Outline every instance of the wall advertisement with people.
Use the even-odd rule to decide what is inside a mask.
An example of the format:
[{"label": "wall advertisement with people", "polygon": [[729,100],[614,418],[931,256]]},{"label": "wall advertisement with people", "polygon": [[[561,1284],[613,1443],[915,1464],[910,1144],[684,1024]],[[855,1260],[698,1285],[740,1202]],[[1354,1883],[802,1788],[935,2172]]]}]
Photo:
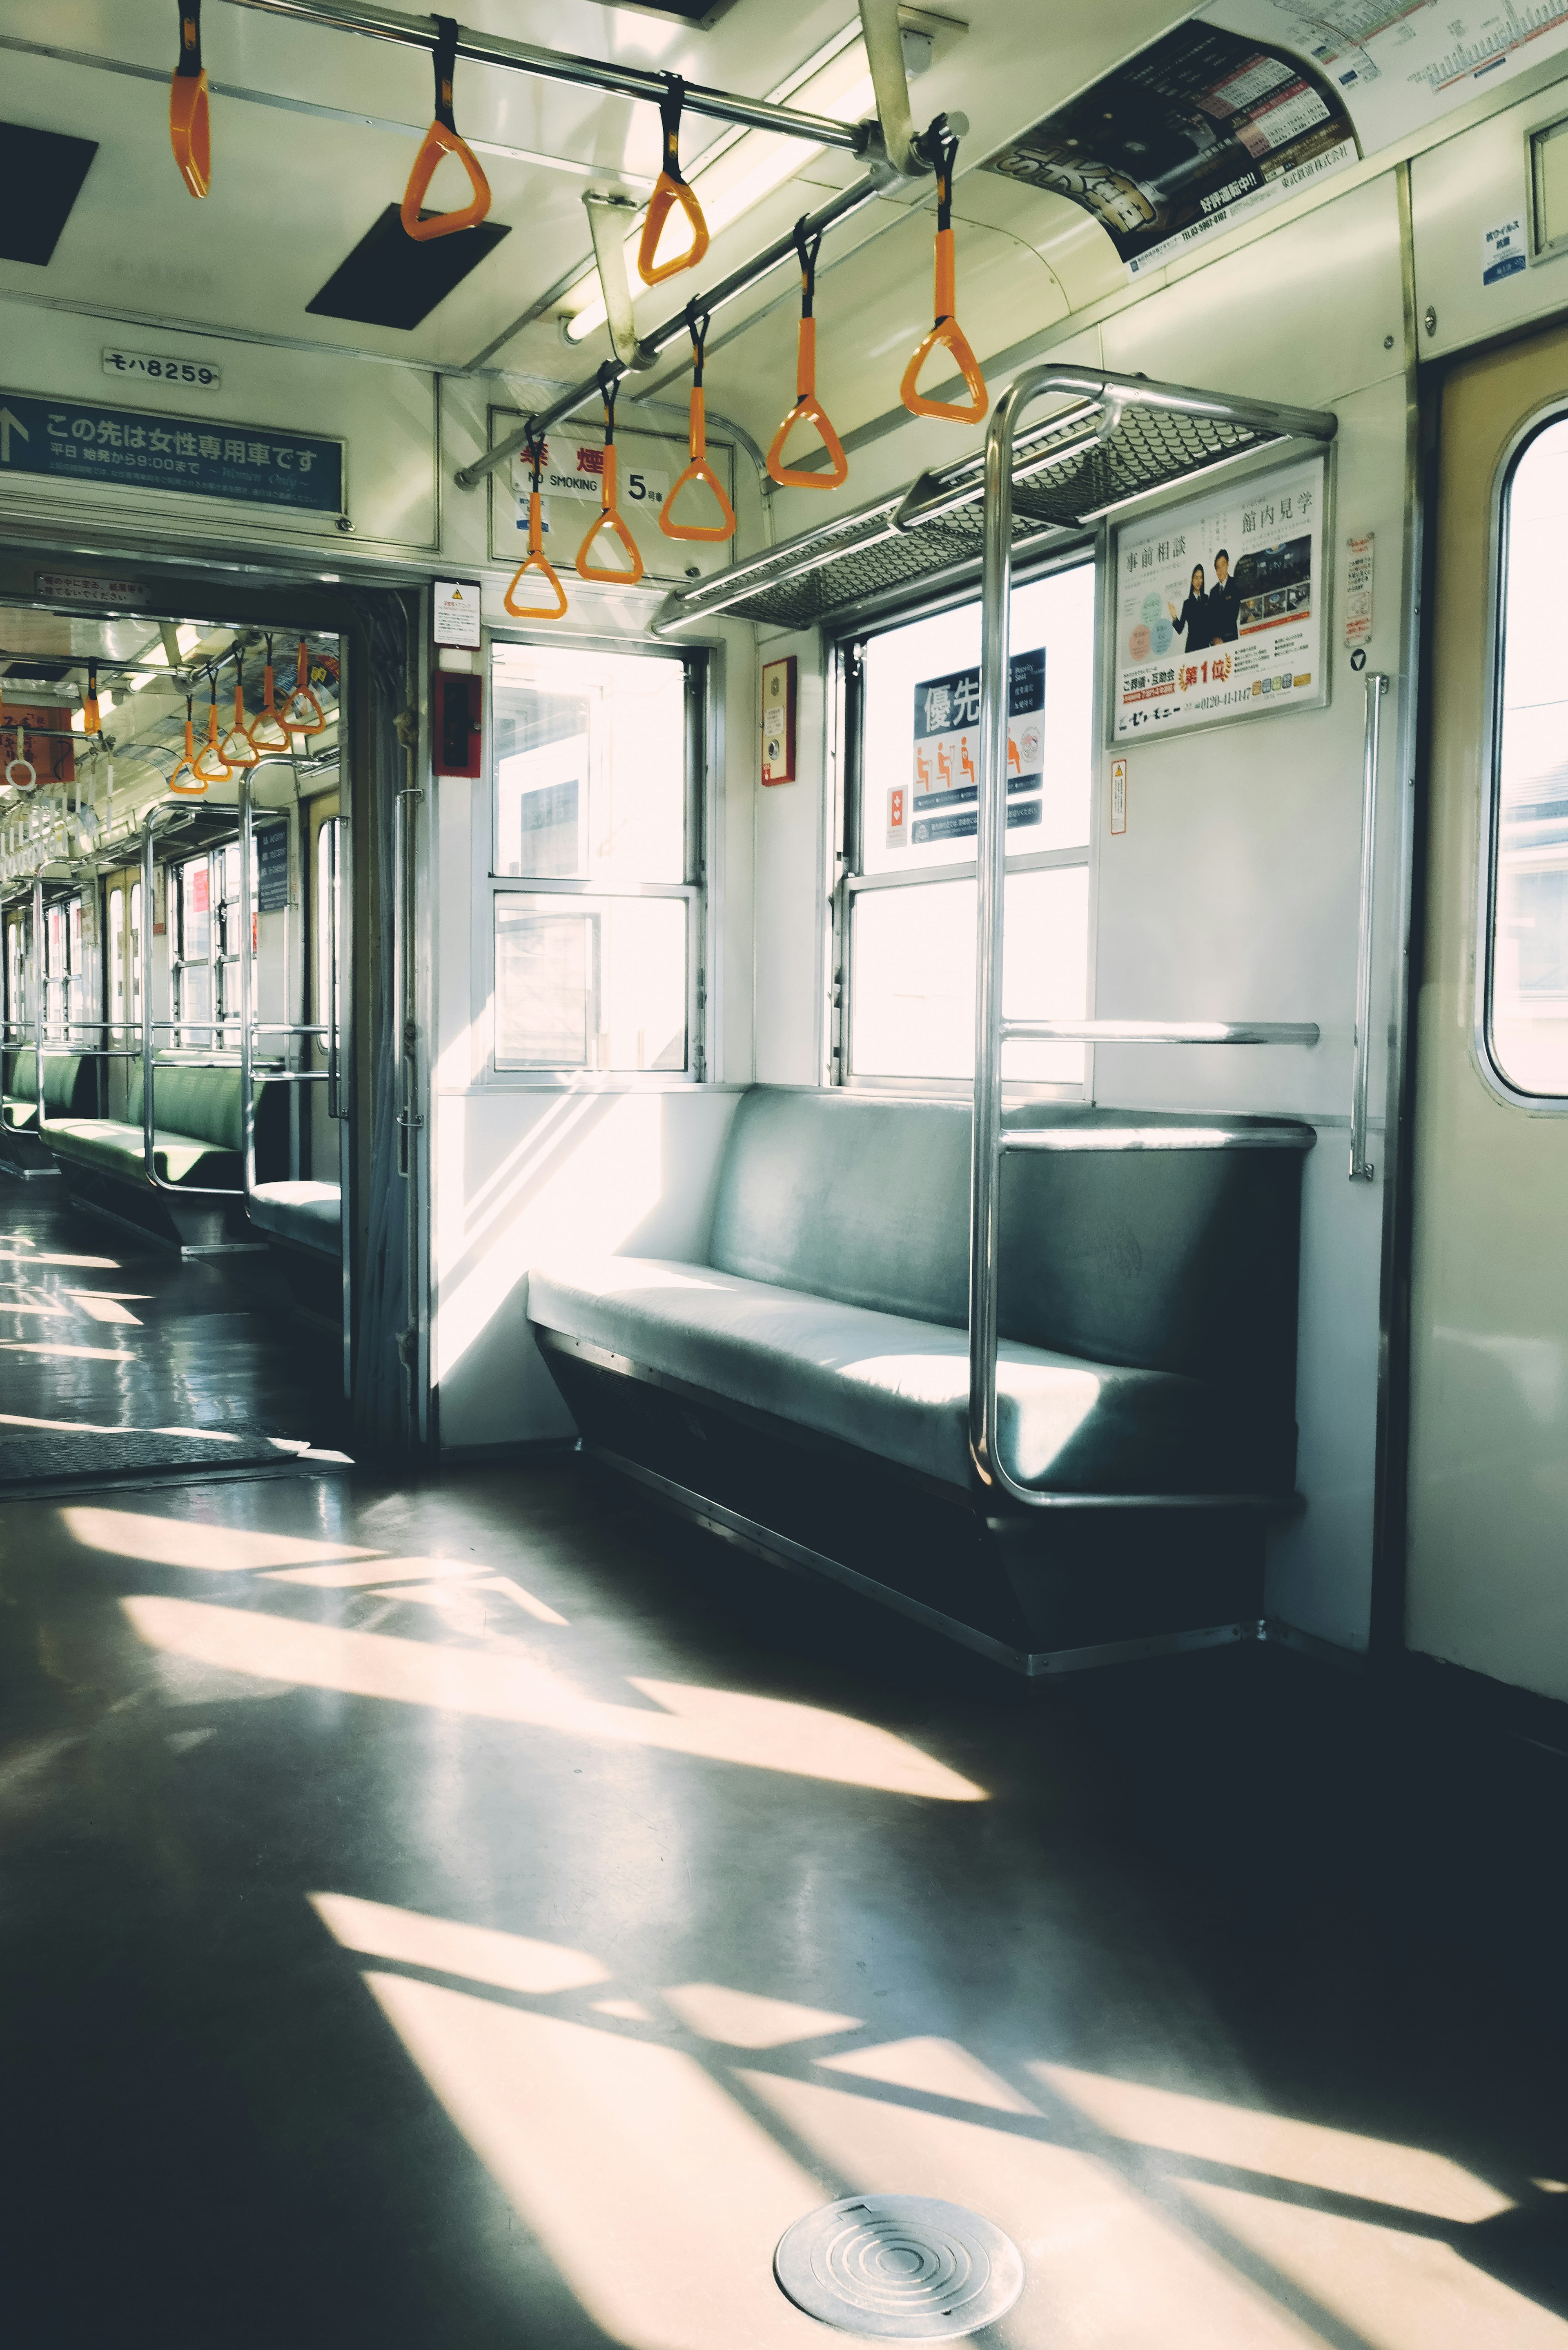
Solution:
[{"label": "wall advertisement with people", "polygon": [[1322,556],[1326,466],[1319,455],[1222,488],[1124,526],[1116,533],[1112,739],[1120,742],[1326,702],[1328,679],[1323,655],[1325,584]]}]

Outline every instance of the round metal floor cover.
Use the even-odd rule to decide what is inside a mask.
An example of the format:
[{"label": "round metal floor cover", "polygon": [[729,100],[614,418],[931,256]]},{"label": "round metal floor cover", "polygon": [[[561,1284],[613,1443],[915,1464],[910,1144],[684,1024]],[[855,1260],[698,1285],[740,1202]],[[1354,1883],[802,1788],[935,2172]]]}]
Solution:
[{"label": "round metal floor cover", "polygon": [[808,2214],[785,2231],[774,2253],[774,2275],[785,2295],[806,2314],[838,2329],[891,2341],[949,2341],[978,2331],[1010,2311],[1023,2291],[1023,2262],[1014,2243],[994,2223],[960,2206],[926,2197],[880,2194],[845,2199]]}]

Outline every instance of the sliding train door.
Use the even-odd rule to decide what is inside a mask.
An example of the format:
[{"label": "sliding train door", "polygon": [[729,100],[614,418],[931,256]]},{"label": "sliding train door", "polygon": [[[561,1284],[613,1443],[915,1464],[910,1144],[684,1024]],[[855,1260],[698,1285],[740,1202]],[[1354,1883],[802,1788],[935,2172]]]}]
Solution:
[{"label": "sliding train door", "polygon": [[1559,1700],[1568,1696],[1568,331],[1561,330],[1457,365],[1442,390],[1431,654],[1432,694],[1425,951],[1418,1002],[1412,1241],[1411,1409],[1406,1638],[1410,1648]]},{"label": "sliding train door", "polygon": [[139,863],[111,871],[102,883],[104,976],[104,1014],[109,1025],[104,1041],[115,1056],[103,1062],[104,1109],[107,1116],[122,1120],[128,1117],[130,1062],[124,1055],[140,1047],[141,989],[141,941],[143,879]]}]

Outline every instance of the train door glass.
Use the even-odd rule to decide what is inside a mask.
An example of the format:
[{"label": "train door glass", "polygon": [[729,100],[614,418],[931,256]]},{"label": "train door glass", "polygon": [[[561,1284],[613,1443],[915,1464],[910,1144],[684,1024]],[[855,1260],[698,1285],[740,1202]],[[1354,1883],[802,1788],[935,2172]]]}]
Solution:
[{"label": "train door glass", "polygon": [[[337,1024],[341,929],[341,879],[342,827],[337,795],[327,794],[307,802],[310,950],[308,1024],[334,1032]],[[310,1173],[317,1180],[338,1180],[338,1144],[334,1115],[340,1109],[333,1086],[317,1083],[304,1089],[309,1104]],[[306,1066],[326,1071],[333,1066],[333,1038],[330,1035],[311,1037]]]},{"label": "train door glass", "polygon": [[19,1044],[25,1040],[28,1024],[27,984],[26,975],[27,944],[26,919],[19,910],[8,915],[5,930],[5,1013],[7,1043]]},{"label": "train door glass", "polygon": [[57,899],[45,909],[45,984],[44,1005],[46,1034],[52,1038],[68,1039],[74,1020],[84,1016],[85,1007],[81,1000],[85,977],[82,966],[82,902],[79,895],[67,899]]},{"label": "train door glass", "polygon": [[[972,1073],[980,607],[975,601],[895,625],[857,640],[848,656],[859,681],[852,726],[840,964],[847,983],[842,1075],[852,1081],[970,1080]],[[1012,597],[1005,1008],[1016,1016],[1082,1018],[1086,1005],[1096,566],[1080,562],[1015,589]],[[1004,1048],[1007,1076],[1057,1087],[1082,1087],[1085,1063],[1081,1045],[1015,1045]]]},{"label": "train door glass", "polygon": [[1417,1027],[1410,1310],[1410,1425],[1406,1630],[1409,1646],[1519,1686],[1568,1700],[1568,1639],[1563,1631],[1563,1523],[1568,1494],[1568,1257],[1562,1245],[1562,1201],[1568,1192],[1568,771],[1562,753],[1564,706],[1560,652],[1568,610],[1562,565],[1541,557],[1568,527],[1568,421],[1563,421],[1568,331],[1563,329],[1459,363],[1442,387],[1430,666],[1432,687],[1425,936]]},{"label": "train door glass", "polygon": [[[171,869],[171,895],[172,910],[171,957],[175,1043],[186,1048],[213,1045],[238,1049],[240,1011],[240,851],[236,841],[185,861]],[[253,914],[252,954],[256,947],[255,918]],[[253,852],[252,889],[258,886]]]}]

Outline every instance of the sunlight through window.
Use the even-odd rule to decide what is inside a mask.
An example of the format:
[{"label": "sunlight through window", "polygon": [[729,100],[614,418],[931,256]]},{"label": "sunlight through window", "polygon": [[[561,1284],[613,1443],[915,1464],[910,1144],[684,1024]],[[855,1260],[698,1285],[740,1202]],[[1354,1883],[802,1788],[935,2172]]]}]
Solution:
[{"label": "sunlight through window", "polygon": [[860,2020],[725,1986],[702,1981],[664,1989],[661,1997],[691,2032],[721,2043],[753,2051],[788,2044],[794,2042],[861,2028]]},{"label": "sunlight through window", "polygon": [[[607,1746],[638,1746],[909,1796],[965,1802],[985,1800],[984,1791],[895,1734],[826,1710],[734,1692],[636,1678],[629,1684],[664,1711],[614,1705],[576,1694],[558,1675],[523,1658],[355,1631],[173,1597],[136,1595],[119,1603],[141,1638],[155,1648],[260,1678],[545,1728]],[[67,1517],[122,1519],[126,1513],[67,1512]],[[147,1520],[166,1537],[171,1521]],[[179,1555],[165,1564],[209,1563]]]},{"label": "sunlight through window", "polygon": [[607,1981],[608,1970],[588,1955],[566,1947],[346,1895],[322,1891],[306,1898],[339,1944],[357,1952],[470,1979],[503,1989],[535,1995],[548,1995]]},{"label": "sunlight through window", "polygon": [[61,1521],[69,1535],[82,1546],[145,1563],[226,1573],[246,1572],[285,1565],[299,1560],[366,1556],[369,1554],[350,1544],[253,1531],[109,1507],[70,1506],[61,1510]]}]

